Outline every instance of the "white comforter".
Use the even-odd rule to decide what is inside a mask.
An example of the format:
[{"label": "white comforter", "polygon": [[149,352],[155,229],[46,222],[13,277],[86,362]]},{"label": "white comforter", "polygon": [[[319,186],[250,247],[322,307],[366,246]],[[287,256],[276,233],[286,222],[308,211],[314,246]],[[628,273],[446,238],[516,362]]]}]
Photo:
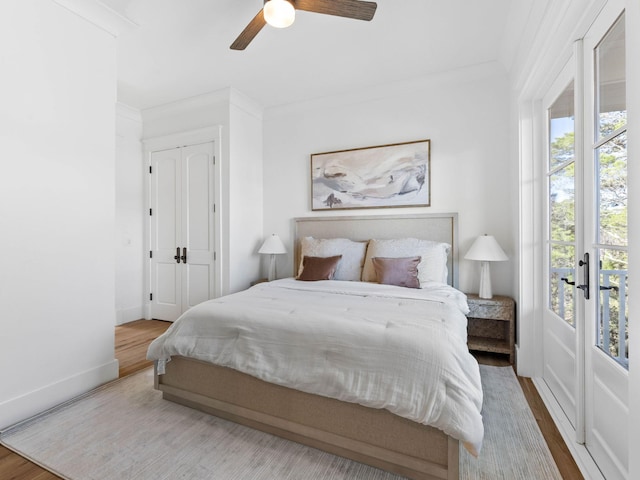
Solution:
[{"label": "white comforter", "polygon": [[446,285],[437,283],[427,289],[413,289],[369,283],[338,281],[303,282],[291,278],[257,285],[246,291],[205,302],[189,310],[149,346],[148,359],[157,360],[160,374],[172,355],[185,356],[232,368],[275,384],[376,408],[383,408],[408,419],[436,427],[464,443],[471,453],[476,454],[481,450],[483,427],[481,414],[482,394],[478,364],[468,351],[466,344],[467,304],[464,294]]}]

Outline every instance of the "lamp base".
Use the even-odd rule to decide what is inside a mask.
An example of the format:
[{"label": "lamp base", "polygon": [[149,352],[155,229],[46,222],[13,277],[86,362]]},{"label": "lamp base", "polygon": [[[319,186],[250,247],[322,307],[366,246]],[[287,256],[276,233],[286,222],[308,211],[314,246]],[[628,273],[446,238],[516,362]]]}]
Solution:
[{"label": "lamp base", "polygon": [[270,257],[270,261],[268,277],[268,282],[272,281],[276,279],[276,271],[275,258],[275,254],[271,254]]},{"label": "lamp base", "polygon": [[492,290],[490,272],[490,266],[488,261],[482,261],[481,264],[480,280],[479,293],[479,297],[485,299],[492,299]]}]

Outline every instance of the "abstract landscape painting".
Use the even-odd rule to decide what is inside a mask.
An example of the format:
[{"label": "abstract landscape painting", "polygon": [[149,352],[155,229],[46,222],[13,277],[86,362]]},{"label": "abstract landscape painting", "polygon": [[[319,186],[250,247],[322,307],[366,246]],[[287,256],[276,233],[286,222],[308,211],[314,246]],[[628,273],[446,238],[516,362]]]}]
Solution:
[{"label": "abstract landscape painting", "polygon": [[411,142],[315,154],[311,154],[312,210],[327,210],[369,208],[430,206],[430,139]]}]

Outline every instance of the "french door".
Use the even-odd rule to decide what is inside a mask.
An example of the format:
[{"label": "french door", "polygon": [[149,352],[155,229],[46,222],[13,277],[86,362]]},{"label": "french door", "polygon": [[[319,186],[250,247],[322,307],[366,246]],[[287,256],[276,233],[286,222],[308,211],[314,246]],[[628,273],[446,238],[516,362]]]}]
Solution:
[{"label": "french door", "polygon": [[214,150],[213,142],[151,152],[150,185],[150,286],[151,318],[174,321],[187,309],[214,296],[213,174]]},{"label": "french door", "polygon": [[543,318],[544,380],[573,428],[576,442],[583,444],[606,479],[626,478],[628,469],[628,331],[627,296],[628,272],[627,217],[625,19],[620,1],[613,0],[599,16],[582,41],[577,42],[573,56],[543,100],[547,120],[546,137],[546,225],[545,234],[546,292]]},{"label": "french door", "polygon": [[628,462],[628,341],[627,284],[628,280],[627,207],[627,140],[625,16],[621,9],[608,8],[598,19],[584,39],[584,67],[590,81],[585,83],[585,165],[585,200],[585,233],[582,250],[590,253],[592,260],[589,280],[592,287],[591,305],[585,311],[586,332],[585,351],[585,400],[586,414],[585,443],[590,453],[607,479],[627,478]]}]

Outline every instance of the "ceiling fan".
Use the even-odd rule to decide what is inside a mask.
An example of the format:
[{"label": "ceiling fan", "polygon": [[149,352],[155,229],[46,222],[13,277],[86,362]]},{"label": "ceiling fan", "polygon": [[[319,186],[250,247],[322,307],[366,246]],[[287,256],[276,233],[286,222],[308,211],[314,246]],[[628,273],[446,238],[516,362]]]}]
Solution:
[{"label": "ceiling fan", "polygon": [[244,50],[258,33],[267,23],[275,27],[282,28],[290,26],[295,18],[295,9],[361,20],[370,21],[373,17],[378,6],[375,2],[356,0],[266,0],[263,7],[232,44],[230,48],[236,50]]}]

